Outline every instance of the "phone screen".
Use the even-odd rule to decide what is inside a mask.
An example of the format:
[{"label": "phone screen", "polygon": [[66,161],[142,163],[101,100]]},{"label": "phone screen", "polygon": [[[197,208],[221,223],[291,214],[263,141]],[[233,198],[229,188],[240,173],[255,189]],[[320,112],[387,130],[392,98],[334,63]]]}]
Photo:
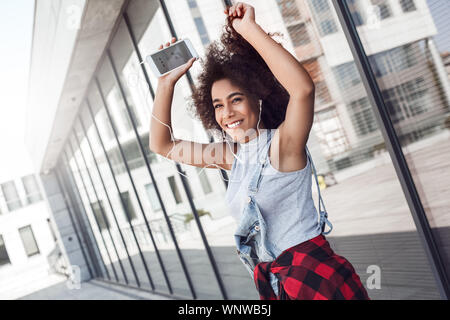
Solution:
[{"label": "phone screen", "polygon": [[163,74],[172,70],[188,62],[192,57],[190,52],[184,41],[180,42],[170,46],[160,51],[153,54],[152,57],[153,60],[160,73]]}]

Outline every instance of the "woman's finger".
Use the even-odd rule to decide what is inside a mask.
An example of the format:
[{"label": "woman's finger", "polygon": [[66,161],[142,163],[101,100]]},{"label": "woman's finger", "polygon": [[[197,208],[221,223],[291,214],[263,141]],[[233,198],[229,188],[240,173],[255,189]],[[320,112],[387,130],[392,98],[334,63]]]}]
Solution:
[{"label": "woman's finger", "polygon": [[172,37],[171,42],[174,43],[176,42],[176,38],[174,37]]},{"label": "woman's finger", "polygon": [[190,59],[188,63],[188,69],[191,67],[196,60],[197,58],[194,57]]},{"label": "woman's finger", "polygon": [[185,65],[184,67],[180,69],[180,74],[183,75],[191,68],[193,64],[196,60],[196,58],[191,58]]}]

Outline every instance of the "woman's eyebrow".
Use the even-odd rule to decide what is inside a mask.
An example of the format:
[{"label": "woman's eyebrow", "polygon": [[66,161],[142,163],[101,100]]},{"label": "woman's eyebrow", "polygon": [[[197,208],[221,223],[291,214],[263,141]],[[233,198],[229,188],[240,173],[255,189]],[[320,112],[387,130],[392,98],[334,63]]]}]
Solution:
[{"label": "woman's eyebrow", "polygon": [[[241,95],[243,96],[244,94],[240,92],[234,92],[230,94],[227,97],[227,99],[229,99],[237,95]],[[219,100],[221,99],[217,98],[213,100],[213,104],[215,102],[221,101]]]}]

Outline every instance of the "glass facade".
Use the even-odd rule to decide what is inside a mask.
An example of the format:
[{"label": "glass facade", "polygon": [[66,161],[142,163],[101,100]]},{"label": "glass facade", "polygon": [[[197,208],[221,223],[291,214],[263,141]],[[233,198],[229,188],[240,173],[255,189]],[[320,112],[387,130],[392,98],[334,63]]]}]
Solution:
[{"label": "glass facade", "polygon": [[[385,106],[411,175],[417,194],[426,217],[425,229],[430,228],[432,233],[430,238],[436,249],[435,255],[440,258],[444,275],[450,277],[449,242],[449,225],[448,202],[450,174],[448,168],[450,156],[450,147],[449,130],[444,121],[450,117],[450,96],[449,75],[444,68],[443,53],[450,50],[448,38],[450,31],[450,25],[443,21],[441,12],[448,10],[447,4],[439,1],[400,0],[389,2],[392,7],[397,6],[398,17],[392,17],[408,24],[408,43],[397,45],[396,30],[382,23],[378,25],[377,32],[383,33],[383,39],[379,39],[361,29],[356,29],[367,54],[377,46],[392,44],[392,48],[369,56],[369,64],[372,69]],[[425,25],[432,30],[424,38],[416,35]],[[447,37],[447,41],[434,41],[444,35]],[[418,23],[416,19],[424,18],[424,23]],[[415,267],[422,270],[420,265]]]},{"label": "glass facade", "polygon": [[[204,46],[220,37],[222,21],[217,22],[217,11],[222,15],[224,4],[221,0],[201,1],[172,0],[168,1],[131,0],[126,8],[90,86],[58,165],[66,167],[74,182],[71,188],[80,196],[105,269],[104,279],[189,299],[259,299],[254,284],[237,256],[233,236],[237,224],[229,214],[224,200],[226,185],[220,170],[179,164],[151,152],[148,146],[152,105],[157,81],[146,63],[141,63],[146,55],[173,37],[190,39],[200,55],[204,55]],[[268,0],[248,2],[255,7],[258,22],[270,31],[281,31],[284,35],[283,44],[310,73],[316,85],[315,119],[308,144],[320,176],[323,195],[334,230],[327,238],[335,251],[353,264],[372,299],[436,299],[441,295],[413,214],[383,132],[385,124],[379,120],[371,95],[376,88],[367,87],[344,33],[338,14],[331,0]],[[365,54],[405,156],[440,255],[448,258],[448,236],[449,216],[446,211],[450,178],[447,174],[449,144],[449,81],[440,56],[447,48],[434,43],[436,32],[450,34],[450,29],[433,28],[433,17],[426,1],[366,1],[352,0],[347,3],[350,16],[365,46]],[[191,88],[201,70],[194,64],[189,76],[181,78],[175,89],[172,111],[172,130],[175,138],[207,143],[214,140],[188,110]],[[416,39],[419,20],[431,24]],[[409,28],[403,40],[396,37],[405,24]],[[378,20],[374,29],[372,11]],[[373,277],[382,277],[378,286]],[[314,199],[317,204],[317,191],[313,188]],[[381,274],[373,274],[374,265]]]}]

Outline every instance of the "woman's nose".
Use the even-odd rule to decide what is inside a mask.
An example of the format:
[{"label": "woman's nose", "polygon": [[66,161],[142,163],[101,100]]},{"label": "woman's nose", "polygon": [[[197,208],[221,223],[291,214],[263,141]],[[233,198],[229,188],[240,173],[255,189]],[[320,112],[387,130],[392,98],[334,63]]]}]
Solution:
[{"label": "woman's nose", "polygon": [[232,105],[227,103],[225,104],[224,105],[224,117],[226,118],[234,115],[234,111]]}]

